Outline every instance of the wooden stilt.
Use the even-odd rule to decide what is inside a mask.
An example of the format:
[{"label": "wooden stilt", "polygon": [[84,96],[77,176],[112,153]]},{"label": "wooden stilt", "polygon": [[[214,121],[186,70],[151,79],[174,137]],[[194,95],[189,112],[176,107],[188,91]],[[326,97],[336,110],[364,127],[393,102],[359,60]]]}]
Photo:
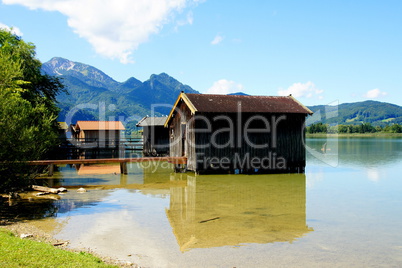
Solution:
[{"label": "wooden stilt", "polygon": [[185,173],[187,170],[187,165],[185,164],[175,164],[174,168],[176,173]]},{"label": "wooden stilt", "polygon": [[54,172],[54,164],[50,164],[48,167],[48,174],[49,176],[53,176]]},{"label": "wooden stilt", "polygon": [[127,162],[120,162],[120,168],[121,174],[126,174],[124,175],[128,174],[127,169]]}]

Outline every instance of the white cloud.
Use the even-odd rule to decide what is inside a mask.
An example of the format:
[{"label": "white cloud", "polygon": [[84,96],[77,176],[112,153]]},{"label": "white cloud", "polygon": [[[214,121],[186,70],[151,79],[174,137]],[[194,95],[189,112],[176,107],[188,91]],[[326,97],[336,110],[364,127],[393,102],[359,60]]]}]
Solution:
[{"label": "white cloud", "polygon": [[381,91],[377,88],[375,89],[373,89],[366,92],[366,94],[364,94],[364,97],[368,99],[375,99],[380,97],[383,96],[387,95],[387,92],[383,92]]},{"label": "white cloud", "polygon": [[189,11],[186,16],[185,18],[177,20],[176,25],[174,29],[177,33],[179,27],[181,27],[187,25],[192,25],[194,20],[193,13],[190,11]]},{"label": "white cloud", "polygon": [[216,45],[222,42],[224,38],[224,37],[218,34],[218,35],[215,36],[215,37],[211,42],[212,45]]},{"label": "white cloud", "polygon": [[191,11],[187,13],[186,19],[182,20],[179,20],[177,24],[179,26],[188,25],[186,24],[192,25],[194,20],[193,15],[193,14]]},{"label": "white cloud", "polygon": [[0,28],[5,29],[18,36],[23,36],[23,34],[19,28],[14,26],[10,27],[2,23],[0,23]]},{"label": "white cloud", "polygon": [[278,95],[283,96],[287,96],[291,94],[295,97],[298,98],[300,97],[309,98],[315,97],[319,99],[323,99],[323,97],[321,94],[325,91],[323,90],[317,89],[314,83],[310,81],[306,83],[295,83],[288,88],[283,90],[283,89],[278,91]]},{"label": "white cloud", "polygon": [[[183,11],[184,8],[192,3],[196,4],[200,1],[192,0],[118,0],[115,1],[103,0],[3,0],[3,4],[19,4],[27,7],[31,9],[42,9],[48,11],[58,11],[68,17],[67,23],[73,29],[76,34],[85,39],[94,47],[96,52],[111,59],[118,59],[123,63],[127,63],[132,61],[131,56],[132,52],[137,49],[139,45],[147,41],[150,35],[158,33],[165,24],[172,22],[174,15]],[[185,24],[192,24],[193,19],[191,13],[189,13]]]},{"label": "white cloud", "polygon": [[239,92],[243,91],[244,88],[243,85],[237,83],[233,81],[231,81],[224,79],[222,79],[215,82],[214,83],[211,88],[210,88],[204,93],[209,94],[227,94]]}]

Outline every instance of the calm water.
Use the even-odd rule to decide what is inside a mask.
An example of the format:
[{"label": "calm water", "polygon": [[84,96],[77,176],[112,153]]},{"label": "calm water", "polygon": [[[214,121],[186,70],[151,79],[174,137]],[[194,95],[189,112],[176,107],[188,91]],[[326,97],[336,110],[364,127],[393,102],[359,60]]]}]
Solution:
[{"label": "calm water", "polygon": [[101,253],[149,267],[363,267],[402,267],[402,259],[402,139],[351,138],[335,140],[307,139],[309,150],[306,173],[301,175],[240,175],[196,176],[192,174],[174,174],[166,164],[153,165],[141,167],[134,163],[129,169],[129,175],[114,174],[116,167],[110,166],[95,170],[109,174],[91,174],[95,169],[88,168],[78,172],[70,167],[64,167],[48,184],[75,185],[98,185],[82,195],[72,190],[53,203],[57,209],[55,215],[35,222],[38,226],[52,232],[57,238],[70,240],[72,247],[88,247]]}]

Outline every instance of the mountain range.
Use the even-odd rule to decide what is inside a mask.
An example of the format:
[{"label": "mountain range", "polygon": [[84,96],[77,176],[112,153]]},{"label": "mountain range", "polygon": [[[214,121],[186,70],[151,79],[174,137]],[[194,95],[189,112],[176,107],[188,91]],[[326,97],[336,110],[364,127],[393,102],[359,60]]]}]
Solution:
[{"label": "mountain range", "polygon": [[[58,120],[69,123],[74,123],[78,120],[119,120],[124,121],[127,129],[134,129],[137,122],[146,115],[157,116],[167,115],[181,91],[188,93],[200,93],[187,85],[182,84],[174,78],[165,73],[151,75],[149,79],[143,82],[133,77],[129,78],[124,82],[118,82],[100,70],[89,65],[72,61],[59,57],[55,57],[42,65],[42,72],[61,78],[66,90],[57,96],[58,105],[61,110]],[[335,106],[328,106],[320,105],[307,107],[315,113],[312,117],[308,118],[307,124],[318,122],[332,124],[357,124],[368,122],[374,125],[383,125],[393,123],[402,123],[402,107],[397,105],[375,101],[364,101],[366,102],[346,103]],[[238,91],[237,95],[247,95]]]},{"label": "mountain range", "polygon": [[58,120],[69,123],[74,123],[78,120],[123,120],[126,124],[126,128],[132,129],[141,118],[147,115],[161,116],[169,114],[171,108],[181,91],[188,93],[200,93],[190,87],[181,83],[166,73],[162,73],[158,75],[152,74],[149,79],[143,82],[133,77],[124,82],[118,82],[100,70],[96,68],[86,64],[75,62],[59,57],[55,57],[42,65],[42,72],[54,76],[60,77],[65,87],[66,91],[57,96],[58,105],[61,110]]}]

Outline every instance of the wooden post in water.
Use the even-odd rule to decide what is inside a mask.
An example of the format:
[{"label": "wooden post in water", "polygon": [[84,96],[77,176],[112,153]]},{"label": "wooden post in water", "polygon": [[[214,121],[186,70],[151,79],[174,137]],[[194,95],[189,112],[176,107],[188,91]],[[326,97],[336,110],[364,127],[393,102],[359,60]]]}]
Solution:
[{"label": "wooden post in water", "polygon": [[120,162],[120,170],[121,174],[125,174],[126,175],[128,174],[127,169],[127,162]]},{"label": "wooden post in water", "polygon": [[50,164],[49,166],[48,164],[48,174],[49,176],[53,176],[54,170],[54,164]]},{"label": "wooden post in water", "polygon": [[175,164],[174,169],[176,173],[185,173],[187,170],[187,165],[185,164],[181,164],[181,163],[179,164]]}]

